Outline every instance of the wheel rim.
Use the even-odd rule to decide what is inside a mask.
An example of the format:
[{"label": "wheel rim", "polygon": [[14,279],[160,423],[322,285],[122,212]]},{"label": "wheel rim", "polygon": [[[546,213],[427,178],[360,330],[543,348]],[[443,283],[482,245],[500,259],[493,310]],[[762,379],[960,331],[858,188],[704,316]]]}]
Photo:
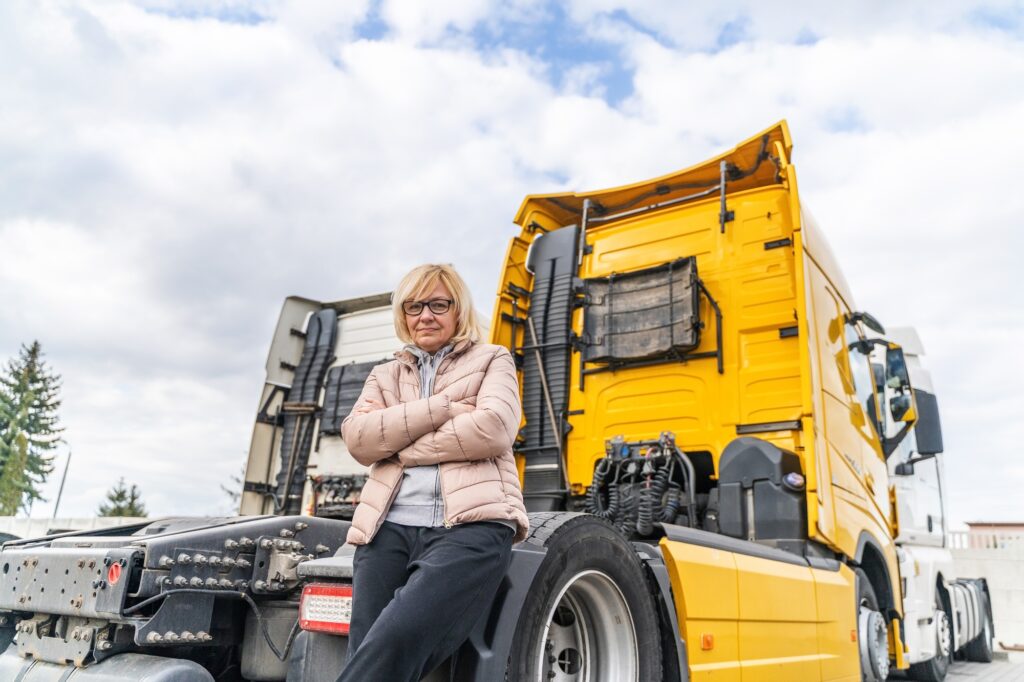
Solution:
[{"label": "wheel rim", "polygon": [[881,613],[872,609],[865,603],[860,603],[858,617],[858,633],[862,669],[867,675],[867,679],[885,680],[889,672],[888,641],[888,634],[886,625]]},{"label": "wheel rim", "polygon": [[949,620],[947,614],[942,610],[936,611],[937,633],[937,644],[938,648],[937,655],[947,660],[950,658],[952,646],[952,635]]},{"label": "wheel rim", "polygon": [[579,573],[569,580],[559,593],[546,617],[536,667],[538,681],[575,682],[605,680],[638,680],[638,666],[639,654],[633,618],[622,592],[612,579],[601,571],[590,570]]}]

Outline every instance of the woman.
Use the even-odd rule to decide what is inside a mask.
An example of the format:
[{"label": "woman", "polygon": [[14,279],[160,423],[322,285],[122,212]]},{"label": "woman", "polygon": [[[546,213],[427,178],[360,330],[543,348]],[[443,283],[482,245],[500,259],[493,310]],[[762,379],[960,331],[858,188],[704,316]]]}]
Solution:
[{"label": "woman", "polygon": [[457,649],[489,606],[510,560],[511,544],[524,538],[529,528],[511,447],[520,426],[521,411],[514,361],[505,347],[480,343],[480,333],[467,286],[450,265],[420,265],[405,276],[392,296],[397,336],[407,344],[394,360],[374,368],[341,431],[349,451],[358,462],[371,467],[346,542],[356,545],[348,663],[339,680],[418,680]]}]

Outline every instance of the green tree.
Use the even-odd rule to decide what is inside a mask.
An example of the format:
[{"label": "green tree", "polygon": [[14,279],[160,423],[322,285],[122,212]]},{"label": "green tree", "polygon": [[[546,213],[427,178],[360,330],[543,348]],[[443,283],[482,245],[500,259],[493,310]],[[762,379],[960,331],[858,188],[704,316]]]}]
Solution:
[{"label": "green tree", "polygon": [[141,493],[136,485],[132,484],[129,489],[126,485],[122,476],[106,495],[106,501],[100,504],[98,511],[98,516],[137,517],[144,517],[148,515],[144,505],[141,501]]},{"label": "green tree", "polygon": [[61,402],[59,397],[61,380],[45,363],[40,343],[34,340],[30,346],[22,346],[17,357],[8,361],[7,365],[0,373],[0,515],[13,515],[29,506],[33,500],[41,499],[40,488],[52,470],[53,450],[61,440],[58,412]]}]

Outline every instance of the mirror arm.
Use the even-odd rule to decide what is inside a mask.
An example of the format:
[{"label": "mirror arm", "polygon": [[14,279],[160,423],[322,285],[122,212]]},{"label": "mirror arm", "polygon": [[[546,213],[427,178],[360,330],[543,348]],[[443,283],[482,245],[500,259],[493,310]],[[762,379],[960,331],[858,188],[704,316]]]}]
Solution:
[{"label": "mirror arm", "polygon": [[922,462],[935,457],[937,453],[926,453],[910,459],[905,463],[913,465]]},{"label": "mirror arm", "polygon": [[882,446],[883,452],[885,459],[889,458],[898,446],[904,439],[908,433],[912,425],[911,423],[905,423],[897,434],[891,438],[887,438],[883,439]]},{"label": "mirror arm", "polygon": [[878,320],[868,313],[863,311],[848,313],[845,317],[847,322],[853,324],[857,322],[861,322],[870,329],[880,334],[884,334],[886,333],[884,328]]}]

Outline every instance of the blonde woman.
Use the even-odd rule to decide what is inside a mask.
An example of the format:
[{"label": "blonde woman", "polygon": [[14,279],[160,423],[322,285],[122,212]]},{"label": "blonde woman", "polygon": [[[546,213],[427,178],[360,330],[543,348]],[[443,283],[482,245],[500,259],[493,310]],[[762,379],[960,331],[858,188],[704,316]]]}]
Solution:
[{"label": "blonde woman", "polygon": [[392,361],[375,367],[351,413],[342,424],[342,435],[353,458],[371,468],[346,541],[356,546],[348,662],[339,680],[418,680],[456,650],[489,606],[509,562],[512,543],[523,539],[529,527],[511,447],[520,425],[521,408],[513,358],[505,347],[481,343],[479,327],[466,284],[451,266],[427,264],[415,268],[403,278],[392,297],[396,335],[407,344]]}]

